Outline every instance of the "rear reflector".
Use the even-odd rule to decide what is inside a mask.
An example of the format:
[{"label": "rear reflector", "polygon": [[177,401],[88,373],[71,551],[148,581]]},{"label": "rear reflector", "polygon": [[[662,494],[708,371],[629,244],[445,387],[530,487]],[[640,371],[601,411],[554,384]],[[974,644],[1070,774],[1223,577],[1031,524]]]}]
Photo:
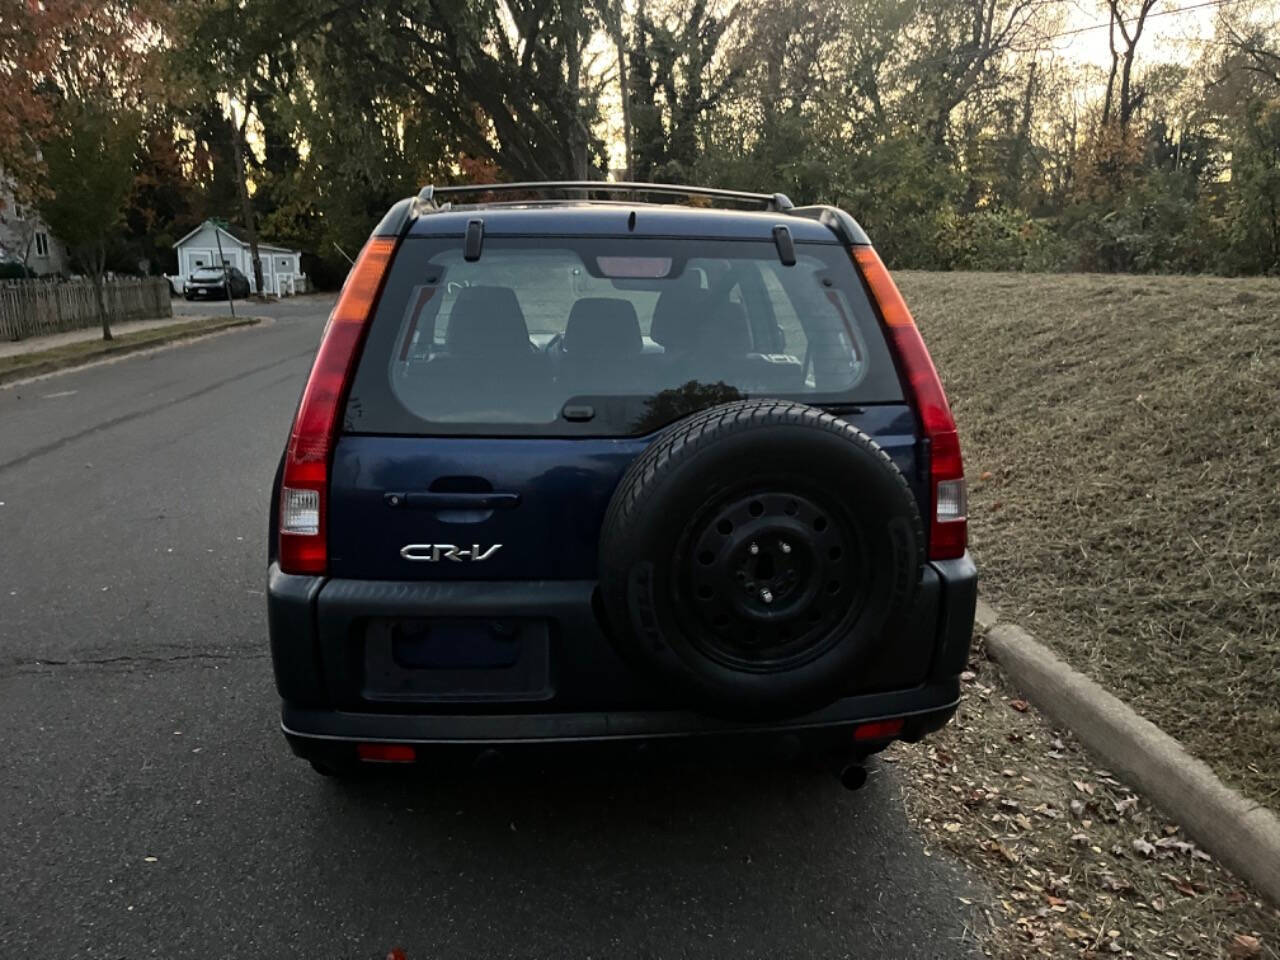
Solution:
[{"label": "rear reflector", "polygon": [[327,568],[326,516],[329,468],[345,398],[361,350],[368,324],[396,244],[396,238],[371,237],[355,262],[327,324],[294,421],[285,458],[279,515],[278,561],[283,572],[295,574],[323,574]]},{"label": "rear reflector", "polygon": [[929,558],[938,560],[962,557],[967,546],[967,499],[962,459],[954,421],[935,367],[903,298],[875,250],[868,246],[852,247],[852,254],[880,312],[886,333],[920,420],[923,434],[929,445],[931,515],[929,519]]},{"label": "rear reflector", "polygon": [[877,741],[891,739],[901,734],[904,727],[904,721],[901,717],[893,719],[860,724],[854,728],[853,737],[854,741]]},{"label": "rear reflector", "polygon": [[357,747],[357,755],[360,761],[379,763],[413,763],[416,759],[416,749],[413,745],[378,743],[359,743]]}]

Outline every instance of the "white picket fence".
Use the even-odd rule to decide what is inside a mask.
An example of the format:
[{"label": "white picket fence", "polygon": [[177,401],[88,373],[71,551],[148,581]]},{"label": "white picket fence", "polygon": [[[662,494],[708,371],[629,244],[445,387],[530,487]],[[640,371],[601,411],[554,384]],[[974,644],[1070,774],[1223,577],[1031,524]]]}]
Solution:
[{"label": "white picket fence", "polygon": [[[0,281],[0,340],[19,340],[35,336],[97,326],[100,322],[93,287],[88,280],[60,281],[28,280]],[[107,280],[104,285],[104,300],[111,322],[171,317],[172,313],[169,283],[163,278]]]}]

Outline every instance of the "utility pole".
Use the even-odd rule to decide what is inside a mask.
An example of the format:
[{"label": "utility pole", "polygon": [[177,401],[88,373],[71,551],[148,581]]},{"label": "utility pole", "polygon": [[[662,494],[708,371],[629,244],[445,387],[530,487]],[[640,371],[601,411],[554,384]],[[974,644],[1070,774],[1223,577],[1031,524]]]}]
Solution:
[{"label": "utility pole", "polygon": [[248,123],[249,111],[246,103],[244,109],[244,118],[238,126],[232,113],[231,123],[235,156],[235,170],[241,207],[241,214],[249,240],[255,291],[259,296],[263,295],[263,277],[255,219],[247,187],[245,131]]},{"label": "utility pole", "polygon": [[231,316],[235,319],[234,298],[226,263],[223,255],[220,235],[226,225],[226,221],[214,218],[211,222],[215,225],[215,237],[218,249],[220,265],[224,278],[224,288],[226,292]]}]

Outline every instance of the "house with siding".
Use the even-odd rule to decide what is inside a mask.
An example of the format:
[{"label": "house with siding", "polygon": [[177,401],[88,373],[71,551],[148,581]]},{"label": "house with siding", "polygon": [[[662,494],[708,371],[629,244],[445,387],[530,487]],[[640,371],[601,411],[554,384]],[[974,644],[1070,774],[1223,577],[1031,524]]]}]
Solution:
[{"label": "house with siding", "polygon": [[65,275],[71,270],[66,250],[42,220],[35,209],[18,202],[14,194],[13,185],[0,170],[0,263],[11,263],[23,265],[37,275]]},{"label": "house with siding", "polygon": [[[219,254],[225,265],[238,268],[254,283],[254,274],[249,241],[246,232],[235,226],[222,227],[210,220],[206,220],[175,243],[179,275],[174,280],[175,288],[180,290],[182,281],[200,267],[219,267]],[[300,251],[260,240],[258,246],[262,267],[264,292],[275,294],[302,292],[306,289],[306,275],[301,271]]]}]

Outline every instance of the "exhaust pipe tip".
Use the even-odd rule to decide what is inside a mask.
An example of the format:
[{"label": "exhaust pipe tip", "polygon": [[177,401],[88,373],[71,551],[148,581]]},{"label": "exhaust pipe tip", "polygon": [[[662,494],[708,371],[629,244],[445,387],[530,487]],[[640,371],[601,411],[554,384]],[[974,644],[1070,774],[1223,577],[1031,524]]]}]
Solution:
[{"label": "exhaust pipe tip", "polygon": [[866,784],[868,775],[866,767],[860,764],[848,764],[839,771],[838,778],[842,786],[851,791],[855,791],[861,788]]}]

